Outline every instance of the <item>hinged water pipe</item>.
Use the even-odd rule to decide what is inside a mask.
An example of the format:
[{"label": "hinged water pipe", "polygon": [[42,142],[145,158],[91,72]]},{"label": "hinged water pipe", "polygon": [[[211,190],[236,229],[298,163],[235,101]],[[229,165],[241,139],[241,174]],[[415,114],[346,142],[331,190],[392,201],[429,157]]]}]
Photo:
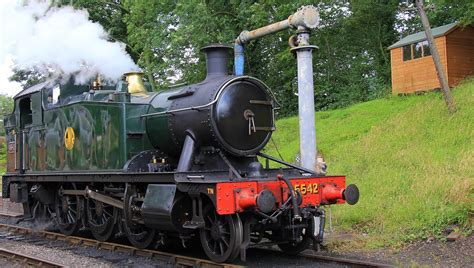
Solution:
[{"label": "hinged water pipe", "polygon": [[303,6],[296,11],[293,15],[290,15],[287,19],[251,31],[243,30],[235,40],[234,51],[234,57],[235,63],[234,67],[235,75],[244,75],[244,45],[251,41],[270,34],[287,29],[302,27],[306,29],[315,29],[319,24],[319,13],[314,6]]}]

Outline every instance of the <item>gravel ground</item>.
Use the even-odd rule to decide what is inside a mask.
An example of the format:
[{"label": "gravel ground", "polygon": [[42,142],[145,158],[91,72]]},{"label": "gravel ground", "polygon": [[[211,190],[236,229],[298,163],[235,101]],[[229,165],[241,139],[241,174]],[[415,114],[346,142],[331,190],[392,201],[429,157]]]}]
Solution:
[{"label": "gravel ground", "polygon": [[452,242],[446,242],[433,240],[416,242],[407,246],[403,250],[388,256],[402,266],[425,265],[439,267],[474,267],[474,235],[469,235],[471,236],[461,238]]},{"label": "gravel ground", "polygon": [[[170,267],[173,266],[163,261],[153,260],[149,258],[132,256],[126,253],[116,252],[112,252],[105,250],[87,247],[75,246],[63,241],[50,240],[31,234],[22,235],[8,232],[0,229],[0,247],[17,252],[38,257],[55,262],[60,263],[68,267],[121,267],[125,266],[130,267]],[[55,228],[49,224],[34,224],[30,222],[23,222],[17,225],[32,228],[38,230],[54,230]],[[0,216],[0,223],[14,224],[17,219]],[[0,258],[0,267],[10,267],[14,264]]]},{"label": "gravel ground", "polygon": [[[414,266],[445,267],[474,267],[474,236],[472,235],[452,242],[445,242],[433,240],[415,242],[398,251],[384,249],[369,251],[360,251],[354,250],[336,253],[324,251],[317,254],[345,257],[353,259],[366,260],[381,263],[385,263],[403,267]],[[124,266],[135,267],[169,266],[169,264],[146,258],[136,257],[121,253],[82,247],[71,246],[64,242],[48,240],[35,244],[27,240],[17,241],[5,238],[0,229],[0,246],[30,254],[35,253],[46,259],[63,263],[68,266],[81,267],[91,266],[98,267]],[[345,267],[332,263],[319,263],[312,259],[290,256],[281,252],[268,251],[255,248],[247,250],[247,262],[236,261],[235,264],[253,267]],[[191,249],[173,249],[168,252],[202,258],[206,258],[199,246]],[[55,231],[55,227],[50,224],[36,224],[26,221],[18,224],[18,225],[35,229]],[[15,224],[17,219],[0,215],[0,223]],[[311,249],[304,253],[314,253]],[[6,266],[0,261],[0,267]]]},{"label": "gravel ground", "polygon": [[407,245],[403,248],[398,250],[383,249],[366,251],[350,250],[346,250],[342,252],[334,253],[330,253],[330,255],[336,255],[351,258],[370,260],[377,262],[391,263],[398,267],[474,267],[474,235],[472,234],[469,236],[460,238],[455,241],[450,242],[431,239],[424,241],[418,241]]},{"label": "gravel ground", "polygon": [[[236,262],[236,264],[244,265],[250,267],[325,267],[329,268],[346,267],[348,266],[342,265],[336,263],[324,262],[320,262],[313,259],[288,255],[282,252],[278,252],[259,249],[249,249],[247,252],[247,262],[243,263]],[[310,253],[310,251],[307,252]]]},{"label": "gravel ground", "polygon": [[[162,261],[153,260],[148,258],[131,256],[127,253],[113,252],[92,248],[86,248],[78,246],[72,246],[67,243],[62,241],[58,241],[39,239],[35,239],[34,236],[28,235],[20,236],[15,234],[11,234],[10,239],[5,238],[4,233],[0,233],[0,247],[24,254],[42,258],[51,261],[59,263],[67,267],[121,267],[125,266],[132,267],[172,267],[172,265]],[[11,236],[18,237],[12,239]],[[20,241],[15,241],[15,239],[20,239]],[[0,263],[0,267],[5,267]]]},{"label": "gravel ground", "polygon": [[11,262],[3,258],[0,258],[0,267],[6,267],[13,268],[20,267],[24,267],[17,263]]},{"label": "gravel ground", "polygon": [[36,257],[38,257],[57,263],[59,263],[65,266],[84,267],[110,267],[111,263],[89,257],[77,255],[72,253],[67,250],[52,248],[46,246],[40,245],[34,245],[23,242],[14,241],[10,241],[5,239],[0,239],[1,243],[1,247],[20,253]]}]

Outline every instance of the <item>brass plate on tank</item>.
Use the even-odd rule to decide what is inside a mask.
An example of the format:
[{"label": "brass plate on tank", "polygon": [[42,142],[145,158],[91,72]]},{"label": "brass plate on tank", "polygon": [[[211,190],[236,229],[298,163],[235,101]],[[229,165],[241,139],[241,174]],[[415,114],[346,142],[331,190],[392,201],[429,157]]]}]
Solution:
[{"label": "brass plate on tank", "polygon": [[74,146],[75,140],[75,136],[74,129],[70,127],[68,127],[65,132],[64,136],[64,140],[65,148],[68,150],[72,150]]}]

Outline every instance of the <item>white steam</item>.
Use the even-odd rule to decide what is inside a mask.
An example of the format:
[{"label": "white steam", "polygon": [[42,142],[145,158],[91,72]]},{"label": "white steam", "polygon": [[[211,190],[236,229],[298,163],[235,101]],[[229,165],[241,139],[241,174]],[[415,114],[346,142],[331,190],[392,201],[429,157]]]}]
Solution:
[{"label": "white steam", "polygon": [[33,69],[45,75],[68,77],[73,75],[77,83],[82,83],[94,77],[99,73],[108,80],[118,80],[124,72],[139,69],[125,51],[125,46],[120,43],[107,41],[107,34],[100,24],[89,21],[89,14],[84,10],[77,10],[68,6],[59,8],[51,6],[49,1],[28,1],[0,0],[0,62],[4,62],[7,57],[12,56],[14,67],[20,69]]}]

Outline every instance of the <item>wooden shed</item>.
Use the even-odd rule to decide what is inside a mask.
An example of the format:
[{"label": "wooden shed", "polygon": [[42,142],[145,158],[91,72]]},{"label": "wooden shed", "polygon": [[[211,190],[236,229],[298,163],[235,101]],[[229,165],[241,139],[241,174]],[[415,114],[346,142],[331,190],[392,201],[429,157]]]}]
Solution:
[{"label": "wooden shed", "polygon": [[[392,93],[397,94],[436,89],[441,87],[436,72],[434,64],[424,32],[421,32],[407,36],[389,47],[391,56]],[[447,75],[449,87],[452,87],[467,76],[474,75],[474,26],[461,27],[456,22],[432,29],[442,64]]]}]

